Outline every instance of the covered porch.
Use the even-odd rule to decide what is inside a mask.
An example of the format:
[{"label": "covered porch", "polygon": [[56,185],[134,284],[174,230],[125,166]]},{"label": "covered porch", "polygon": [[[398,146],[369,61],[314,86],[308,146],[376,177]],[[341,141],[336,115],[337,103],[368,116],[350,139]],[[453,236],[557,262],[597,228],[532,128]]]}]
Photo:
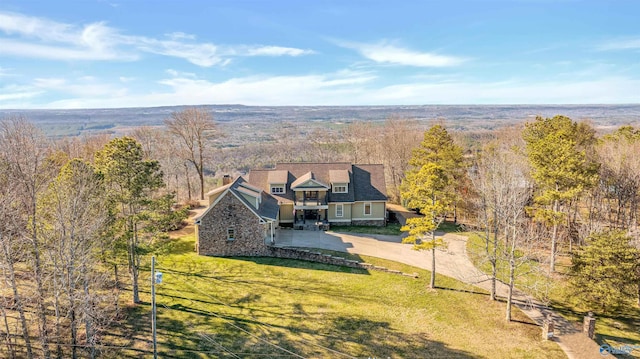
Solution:
[{"label": "covered porch", "polygon": [[294,210],[294,219],[293,228],[299,230],[329,230],[328,213],[328,206],[297,206]]}]

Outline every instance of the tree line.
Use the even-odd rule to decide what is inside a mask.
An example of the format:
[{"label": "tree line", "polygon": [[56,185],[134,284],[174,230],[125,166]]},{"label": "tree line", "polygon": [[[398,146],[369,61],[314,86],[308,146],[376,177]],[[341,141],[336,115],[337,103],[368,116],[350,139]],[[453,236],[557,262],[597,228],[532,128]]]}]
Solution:
[{"label": "tree line", "polygon": [[[457,209],[464,208],[471,214],[466,224],[483,239],[486,257],[491,267],[491,299],[496,300],[497,267],[506,266],[508,270],[507,320],[511,319],[511,301],[518,267],[534,261],[547,263],[547,278],[557,276],[557,254],[568,256],[571,260],[568,276],[571,290],[585,306],[599,313],[612,312],[628,304],[634,297],[640,307],[640,256],[637,219],[640,182],[640,159],[637,155],[640,142],[640,131],[630,126],[623,126],[608,134],[598,137],[594,128],[587,122],[576,122],[564,116],[549,118],[539,117],[522,125],[497,131],[475,148],[464,151],[442,125],[436,125],[427,130],[418,148],[414,149],[409,170],[401,187],[402,198],[408,207],[418,209],[425,217],[409,219],[402,230],[409,232],[404,242],[414,243],[415,249],[428,249],[435,253],[435,248],[444,244],[434,234],[447,217],[455,222]],[[431,277],[431,288],[435,286],[435,276]],[[435,255],[431,268],[435,272]]]},{"label": "tree line", "polygon": [[[444,221],[461,219],[483,239],[492,270],[493,300],[498,267],[506,264],[509,271],[508,284],[512,291],[518,267],[532,260],[546,263],[548,272],[554,276],[557,253],[572,256],[572,279],[574,291],[600,311],[614,310],[635,296],[640,300],[639,254],[637,249],[638,191],[640,184],[640,130],[626,125],[599,137],[592,125],[560,116],[536,119],[522,125],[481,134],[450,133],[442,123],[426,128],[412,119],[392,118],[380,124],[357,121],[338,130],[315,130],[300,136],[300,128],[284,128],[273,141],[247,144],[238,148],[226,148],[211,113],[194,107],[168,116],[164,128],[141,127],[122,137],[103,136],[51,139],[23,118],[10,118],[0,121],[0,259],[3,287],[0,291],[1,337],[9,357],[99,357],[101,338],[119,316],[123,291],[130,292],[131,303],[139,303],[140,269],[145,269],[147,256],[166,240],[166,231],[180,227],[188,208],[177,209],[176,203],[201,199],[221,174],[240,174],[251,168],[293,161],[384,163],[389,199],[420,211],[424,217],[406,222],[407,240],[418,248],[434,251],[443,244],[434,234]],[[429,284],[435,288],[435,275]]]},{"label": "tree line", "polygon": [[[187,210],[174,208],[174,194],[166,189],[163,173],[158,161],[146,157],[141,144],[131,137],[107,138],[100,137],[58,141],[50,140],[38,129],[23,118],[11,118],[0,121],[0,266],[2,270],[0,300],[2,355],[10,358],[25,357],[97,357],[101,352],[101,339],[121,314],[121,297],[123,292],[131,292],[131,302],[140,303],[139,290],[140,271],[145,265],[144,256],[166,240],[166,231],[179,227],[187,215]],[[125,270],[129,278],[123,278]]]}]

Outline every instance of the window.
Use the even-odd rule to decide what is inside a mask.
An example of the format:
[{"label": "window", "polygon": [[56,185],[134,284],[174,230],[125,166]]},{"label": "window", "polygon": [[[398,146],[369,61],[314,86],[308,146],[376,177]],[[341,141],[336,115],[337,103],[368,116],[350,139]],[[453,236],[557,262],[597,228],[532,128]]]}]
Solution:
[{"label": "window", "polygon": [[284,194],[285,190],[283,185],[278,185],[276,186],[271,186],[271,193],[274,194]]},{"label": "window", "polygon": [[336,217],[343,217],[343,204],[336,204]]},{"label": "window", "polygon": [[348,191],[348,186],[345,184],[334,184],[333,187],[333,193],[347,193]]},{"label": "window", "polygon": [[235,240],[235,229],[233,227],[229,227],[228,229],[227,227],[227,239],[228,241],[232,241]]},{"label": "window", "polygon": [[364,204],[364,215],[371,215],[371,204],[372,203],[368,202]]}]

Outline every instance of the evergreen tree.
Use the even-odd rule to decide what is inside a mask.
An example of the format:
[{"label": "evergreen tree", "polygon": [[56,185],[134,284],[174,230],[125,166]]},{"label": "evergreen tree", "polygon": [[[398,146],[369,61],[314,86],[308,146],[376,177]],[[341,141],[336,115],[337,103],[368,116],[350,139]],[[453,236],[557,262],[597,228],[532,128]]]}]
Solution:
[{"label": "evergreen tree", "polygon": [[638,279],[638,272],[640,265],[640,250],[630,244],[631,239],[621,231],[611,231],[593,234],[586,240],[587,244],[574,253],[573,258],[571,283],[576,293],[582,297],[582,301],[603,313],[617,309],[634,296]]},{"label": "evergreen tree", "polygon": [[163,186],[163,176],[157,161],[153,160],[145,160],[141,145],[134,139],[128,137],[114,138],[100,151],[96,154],[95,165],[97,170],[103,175],[107,189],[107,196],[117,207],[116,220],[114,224],[117,228],[116,232],[121,240],[126,243],[128,267],[132,282],[133,303],[139,303],[138,284],[138,271],[140,263],[140,252],[139,227],[142,212],[152,204],[151,195],[153,191]]},{"label": "evergreen tree", "polygon": [[552,118],[537,117],[535,121],[526,123],[522,138],[526,141],[526,153],[532,168],[531,175],[537,185],[538,193],[534,199],[535,205],[532,212],[536,218],[551,227],[551,241],[550,272],[555,272],[555,257],[557,250],[559,225],[568,219],[561,206],[579,197],[585,189],[594,185],[596,181],[598,166],[587,157],[587,148],[595,142],[593,131],[585,124],[579,124],[564,116],[556,116]]},{"label": "evergreen tree", "polygon": [[[419,147],[415,149],[409,164],[413,167],[408,171],[401,187],[401,196],[407,208],[417,208],[425,217],[409,219],[402,229],[410,234],[402,241],[406,243],[413,243],[416,250],[431,250],[432,259],[430,287],[435,288],[435,248],[444,244],[436,239],[435,232],[445,219],[448,214],[453,211],[453,205],[456,195],[456,183],[464,172],[464,163],[461,148],[454,143],[452,138],[442,125],[435,125],[425,132],[424,138]],[[426,242],[422,241],[431,233],[431,238]]]}]

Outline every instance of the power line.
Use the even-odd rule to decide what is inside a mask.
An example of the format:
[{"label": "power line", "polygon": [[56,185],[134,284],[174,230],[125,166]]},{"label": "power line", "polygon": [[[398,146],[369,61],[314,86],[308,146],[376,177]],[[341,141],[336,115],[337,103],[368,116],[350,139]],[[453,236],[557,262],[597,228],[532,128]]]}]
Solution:
[{"label": "power line", "polygon": [[225,347],[221,344],[216,341],[212,338],[204,333],[197,333],[206,340],[218,346],[223,350],[229,353],[234,357],[239,359],[241,358],[230,350]]},{"label": "power line", "polygon": [[[168,349],[164,351],[173,352],[178,352],[178,351],[195,353],[210,354],[231,354],[237,358],[239,358],[238,355],[251,356],[282,357],[291,357],[295,354],[285,354],[257,353],[245,352],[233,353],[229,351],[201,350],[187,349]],[[104,349],[113,349],[128,350],[141,351],[146,352],[146,350],[133,347],[134,346],[126,346],[108,345],[96,344],[92,346],[90,345],[76,344],[60,343],[52,344],[50,346],[74,347],[79,348],[87,348],[96,347]],[[26,347],[26,345],[18,343],[12,344],[17,347]],[[1,354],[4,351],[0,351]]]},{"label": "power line", "polygon": [[[337,350],[323,346],[322,345],[306,339],[299,337],[298,339],[302,341],[321,348],[336,354],[353,359],[357,359],[357,358],[346,353],[341,352]],[[220,304],[228,307],[233,309],[233,307],[223,302],[209,294],[198,289],[186,281],[184,283],[190,286],[195,291]],[[267,323],[257,320],[257,318],[249,314],[253,321],[258,324],[266,326],[272,329],[276,329],[273,326]]]},{"label": "power line", "polygon": [[[224,321],[229,325],[237,329],[258,340],[292,355],[299,358],[306,359],[306,358],[289,350],[278,345],[270,342],[238,326],[233,323],[229,319],[225,318],[218,314],[205,309],[205,311],[214,316]],[[203,293],[190,284],[186,280],[184,283],[196,291],[201,293]],[[224,305],[224,303],[220,303]]]}]

